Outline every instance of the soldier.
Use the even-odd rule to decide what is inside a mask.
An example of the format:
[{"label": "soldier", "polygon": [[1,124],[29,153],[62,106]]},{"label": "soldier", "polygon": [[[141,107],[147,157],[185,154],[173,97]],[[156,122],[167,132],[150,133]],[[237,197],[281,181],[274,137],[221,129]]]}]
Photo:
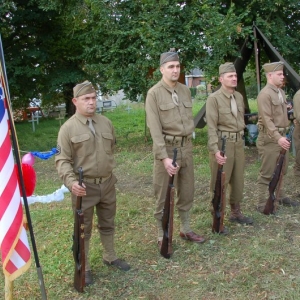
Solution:
[{"label": "soldier", "polygon": [[[162,214],[169,178],[169,176],[175,175],[175,185],[177,189],[178,200],[176,204],[181,221],[180,230],[180,237],[193,242],[202,243],[205,239],[201,236],[193,232],[190,226],[190,210],[192,206],[194,195],[194,170],[192,148],[192,134],[194,130],[194,124],[192,110],[192,103],[190,91],[186,86],[178,82],[180,71],[179,55],[172,48],[169,52],[162,53],[160,57],[160,71],[162,75],[162,79],[148,91],[146,101],[147,124],[150,130],[153,141],[154,163],[153,175],[154,189],[156,200],[156,207],[154,215],[157,221],[158,231],[158,246],[160,247],[163,236],[162,223]],[[178,147],[177,164],[177,168],[172,165],[173,148]]]},{"label": "soldier", "polygon": [[[93,283],[91,268],[89,262],[89,247],[93,223],[94,209],[96,209],[97,221],[97,226],[103,247],[103,262],[107,265],[112,265],[124,271],[130,270],[130,266],[124,261],[116,257],[114,246],[114,236],[115,226],[114,222],[116,211],[116,195],[115,184],[117,180],[115,176],[112,172],[115,166],[115,162],[113,153],[115,146],[115,135],[113,126],[110,120],[103,116],[95,114],[96,108],[96,93],[94,88],[90,82],[86,81],[75,86],[73,90],[74,94],[72,101],[76,107],[76,113],[67,121],[61,126],[58,136],[58,148],[59,152],[55,158],[56,166],[59,175],[65,185],[71,192],[73,211],[75,208],[77,195],[83,197],[82,202],[82,208],[84,215],[84,229],[85,239],[84,243],[85,251],[85,280],[86,286]],[[83,187],[78,184],[78,168],[83,167]]]},{"label": "soldier", "polygon": [[295,157],[294,172],[296,189],[295,193],[296,197],[300,197],[300,91],[299,89],[295,95],[294,94],[293,103],[294,107],[293,108],[294,120],[295,128],[293,134],[293,141],[295,149],[296,155]]},{"label": "soldier", "polygon": [[[223,170],[225,173],[225,187],[229,186],[229,201],[231,209],[231,214],[228,221],[244,224],[253,224],[252,218],[246,216],[241,212],[240,203],[243,197],[244,179],[244,164],[245,160],[244,151],[244,130],[245,126],[244,117],[244,104],[242,95],[235,90],[237,83],[237,74],[233,63],[228,62],[219,66],[219,80],[221,84],[221,88],[209,96],[206,103],[206,117],[208,129],[208,145],[211,174],[210,188],[213,195],[217,174],[218,164],[224,165]],[[224,157],[220,154],[221,142],[221,137],[226,137],[226,154]],[[225,228],[223,234],[227,234],[228,230]]]},{"label": "soldier", "polygon": [[[276,164],[277,159],[282,148],[289,151],[290,144],[285,136],[289,129],[289,122],[287,112],[287,105],[285,93],[281,88],[284,80],[284,75],[283,70],[284,66],[284,62],[273,62],[262,65],[267,78],[267,84],[260,92],[257,98],[258,106],[258,126],[259,134],[256,142],[259,155],[261,159],[261,166],[258,178],[258,199],[257,210],[262,213],[269,195],[268,194],[268,186],[271,180]],[[283,179],[279,197],[279,204],[290,206],[297,206],[300,204],[285,196]],[[288,151],[287,153],[283,171],[283,175],[286,175],[288,164]]]}]

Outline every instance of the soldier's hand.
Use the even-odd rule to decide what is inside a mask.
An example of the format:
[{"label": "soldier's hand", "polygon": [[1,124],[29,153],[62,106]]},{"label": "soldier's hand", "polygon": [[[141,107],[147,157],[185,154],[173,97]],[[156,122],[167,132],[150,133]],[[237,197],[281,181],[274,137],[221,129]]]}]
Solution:
[{"label": "soldier's hand", "polygon": [[285,150],[289,150],[290,146],[290,142],[284,137],[282,137],[278,140],[278,144]]},{"label": "soldier's hand", "polygon": [[166,158],[162,160],[163,163],[166,170],[170,176],[175,175],[177,173],[178,167],[179,166],[174,167],[172,163],[173,161],[173,160],[169,158]]},{"label": "soldier's hand", "polygon": [[218,164],[223,165],[225,164],[227,159],[226,155],[223,156],[225,157],[222,156],[220,151],[219,151],[215,153],[215,157]]},{"label": "soldier's hand", "polygon": [[72,185],[72,193],[77,196],[82,197],[82,196],[86,196],[86,187],[83,182],[82,186],[79,185],[79,182],[77,182]]}]

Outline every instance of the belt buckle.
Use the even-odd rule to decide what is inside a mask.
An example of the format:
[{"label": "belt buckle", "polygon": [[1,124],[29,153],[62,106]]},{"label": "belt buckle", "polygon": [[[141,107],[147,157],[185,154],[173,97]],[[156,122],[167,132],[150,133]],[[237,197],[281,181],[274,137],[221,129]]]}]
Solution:
[{"label": "belt buckle", "polygon": [[229,133],[229,138],[233,140],[236,140],[237,138],[237,134],[235,133]]},{"label": "belt buckle", "polygon": [[102,178],[94,178],[94,184],[100,184],[102,180]]}]

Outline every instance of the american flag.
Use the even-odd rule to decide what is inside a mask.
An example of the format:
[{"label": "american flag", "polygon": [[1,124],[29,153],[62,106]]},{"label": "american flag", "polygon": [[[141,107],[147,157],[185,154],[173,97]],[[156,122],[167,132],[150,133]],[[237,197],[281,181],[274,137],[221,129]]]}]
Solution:
[{"label": "american flag", "polygon": [[22,205],[17,175],[14,166],[14,160],[8,123],[7,103],[5,95],[3,74],[2,65],[0,65],[0,154],[0,245],[4,275],[11,281],[15,279],[23,273],[30,267],[31,261],[30,249],[26,232],[24,225]]}]

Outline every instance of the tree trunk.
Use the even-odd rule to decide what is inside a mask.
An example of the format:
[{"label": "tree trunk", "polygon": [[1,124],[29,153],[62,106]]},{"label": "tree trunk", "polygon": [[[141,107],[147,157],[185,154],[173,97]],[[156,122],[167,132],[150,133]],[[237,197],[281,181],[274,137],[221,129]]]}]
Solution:
[{"label": "tree trunk", "polygon": [[75,86],[75,84],[71,83],[64,85],[63,92],[63,94],[66,106],[66,111],[68,118],[72,116],[75,112],[76,109],[72,101],[73,95],[73,86]]}]

